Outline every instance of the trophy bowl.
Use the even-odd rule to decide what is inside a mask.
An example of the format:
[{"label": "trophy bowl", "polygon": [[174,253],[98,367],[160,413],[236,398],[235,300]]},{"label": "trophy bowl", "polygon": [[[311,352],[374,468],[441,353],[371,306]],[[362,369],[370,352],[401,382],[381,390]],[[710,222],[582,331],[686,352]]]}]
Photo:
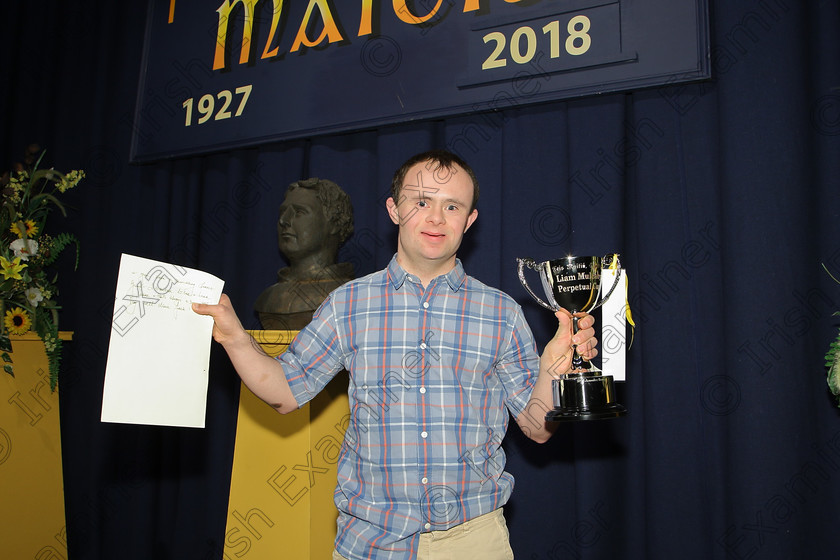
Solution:
[{"label": "trophy bowl", "polygon": [[[616,274],[615,280],[605,293],[601,281],[601,268],[620,268],[619,255],[613,254],[602,257],[574,257],[538,262],[528,258],[517,258],[519,280],[531,296],[542,306],[555,312],[562,308],[573,314],[591,311],[601,306],[610,296],[617,286],[620,275]],[[573,421],[612,418],[624,416],[627,412],[625,407],[615,402],[615,389],[613,376],[604,376],[601,371],[577,354],[576,348],[573,352],[572,370],[552,380],[553,400],[553,409],[547,412],[545,421]],[[536,271],[541,279],[545,300],[532,290],[525,279],[525,268]],[[573,334],[578,331],[577,317],[573,317]]]}]

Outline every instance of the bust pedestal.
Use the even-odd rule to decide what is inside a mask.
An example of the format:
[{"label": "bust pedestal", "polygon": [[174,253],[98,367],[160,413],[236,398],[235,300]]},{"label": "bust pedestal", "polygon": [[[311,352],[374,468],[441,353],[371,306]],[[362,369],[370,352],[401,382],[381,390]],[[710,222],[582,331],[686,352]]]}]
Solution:
[{"label": "bust pedestal", "polygon": [[[241,389],[224,550],[224,558],[235,558],[247,552],[248,560],[273,560],[277,558],[313,559],[330,558],[334,547],[337,513],[333,500],[336,483],[336,464],[349,417],[346,374],[339,374],[316,398],[298,410],[285,415],[280,414],[255,396],[243,384]],[[298,331],[261,330],[250,332],[268,355],[277,356],[287,348]]]}]

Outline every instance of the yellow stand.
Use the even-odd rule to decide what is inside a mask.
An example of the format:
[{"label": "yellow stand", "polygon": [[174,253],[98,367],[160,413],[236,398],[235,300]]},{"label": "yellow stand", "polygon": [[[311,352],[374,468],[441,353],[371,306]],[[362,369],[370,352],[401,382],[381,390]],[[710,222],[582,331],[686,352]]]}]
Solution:
[{"label": "yellow stand", "polygon": [[[58,391],[50,391],[48,362],[43,342],[33,331],[22,335],[11,335],[14,378],[0,369],[0,457],[0,495],[3,500],[0,509],[0,524],[2,537],[2,557],[7,558],[32,558],[62,560],[67,559],[67,550],[60,431]],[[73,332],[59,332],[60,340],[70,340]]]},{"label": "yellow stand", "polygon": [[[281,415],[254,395],[243,385],[241,389],[223,559],[230,560],[246,557],[250,560],[285,558],[306,559],[331,558],[335,538],[337,513],[333,501],[338,457],[349,417],[346,374],[340,374],[314,400],[293,413]],[[283,352],[297,333],[293,331],[249,331],[269,355],[276,356]]]}]

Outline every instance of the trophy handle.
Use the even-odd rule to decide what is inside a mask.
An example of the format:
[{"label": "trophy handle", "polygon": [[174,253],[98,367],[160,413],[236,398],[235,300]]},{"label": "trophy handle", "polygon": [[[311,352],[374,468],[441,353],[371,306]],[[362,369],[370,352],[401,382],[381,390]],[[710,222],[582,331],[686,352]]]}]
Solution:
[{"label": "trophy handle", "polygon": [[[611,295],[617,286],[619,282],[620,278],[620,274],[616,273],[613,285],[606,294],[601,297],[597,307],[601,307]],[[617,265],[615,267],[619,272],[621,269],[621,265],[618,254],[613,254],[609,255],[605,255],[602,260],[603,263],[608,261],[613,262]]]},{"label": "trophy handle", "polygon": [[531,269],[539,272],[540,270],[539,266],[533,259],[527,258],[517,258],[518,266],[518,275],[521,283],[530,295],[542,306],[552,311],[557,311],[544,301],[531,289],[526,280],[524,274],[524,267],[527,266]]}]

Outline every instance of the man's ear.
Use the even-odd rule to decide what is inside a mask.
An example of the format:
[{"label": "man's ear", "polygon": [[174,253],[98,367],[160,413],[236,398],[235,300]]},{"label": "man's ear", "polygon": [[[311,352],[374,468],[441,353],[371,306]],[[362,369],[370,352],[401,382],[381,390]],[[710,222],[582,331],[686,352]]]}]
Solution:
[{"label": "man's ear", "polygon": [[331,236],[338,237],[339,230],[339,226],[337,221],[333,219],[332,220],[333,216],[328,212],[326,207],[322,207],[323,216],[326,225],[326,229],[327,235]]},{"label": "man's ear", "polygon": [[478,212],[477,209],[473,209],[473,210],[468,217],[464,231],[465,232],[467,231],[476,220],[478,216]]},{"label": "man's ear", "polygon": [[386,201],[386,207],[390,217],[392,221],[396,226],[400,224],[399,210],[395,202],[391,196]]},{"label": "man's ear", "polygon": [[340,227],[337,220],[332,220],[330,216],[326,216],[327,230],[328,235],[338,238],[339,234]]}]

